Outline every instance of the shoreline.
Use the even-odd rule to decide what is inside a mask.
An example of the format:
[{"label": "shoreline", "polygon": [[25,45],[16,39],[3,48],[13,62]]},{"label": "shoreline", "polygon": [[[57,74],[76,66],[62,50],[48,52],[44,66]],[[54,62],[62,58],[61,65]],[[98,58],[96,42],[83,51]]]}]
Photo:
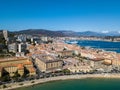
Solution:
[{"label": "shoreline", "polygon": [[[17,88],[20,88],[32,86],[44,83],[56,81],[65,80],[72,80],[79,79],[94,78],[101,78],[105,79],[103,78],[112,79],[119,78],[120,80],[120,74],[114,73],[111,74],[109,73],[110,74],[104,73],[100,74],[91,74],[77,75],[68,75],[60,76],[45,78],[32,80],[30,81],[17,82],[8,84],[4,84],[8,87],[7,88],[3,88],[1,89],[0,87],[0,90],[17,90]],[[95,49],[94,47],[93,49]],[[113,50],[112,52],[114,52]]]},{"label": "shoreline", "polygon": [[[87,74],[83,75],[70,75],[60,76],[47,78],[39,79],[32,80],[30,81],[20,82],[7,84],[5,85],[9,87],[0,89],[1,90],[17,90],[17,88],[20,88],[27,87],[40,84],[50,82],[64,80],[72,80],[79,79],[94,78],[101,78],[105,79],[103,78],[108,79],[120,79],[120,74]],[[22,84],[24,85],[19,85]],[[33,82],[35,83],[32,83]]]},{"label": "shoreline", "polygon": [[[90,46],[81,46],[80,44],[76,43],[76,45],[78,45],[80,47],[90,47],[90,49],[101,50],[103,50],[103,52],[114,52],[118,54],[120,54],[120,52],[115,51],[113,50],[109,50],[109,49],[111,49],[112,48],[107,48],[108,50],[105,49],[106,48],[94,48]],[[84,39],[87,41],[96,41],[109,42],[120,42],[120,41],[111,41],[99,40],[90,40]],[[72,45],[72,43],[68,43],[65,42],[63,43],[70,44]],[[80,40],[75,40],[76,41],[82,41]],[[65,41],[69,41],[71,40],[67,40]],[[117,50],[117,49],[116,48],[116,50]],[[74,41],[74,40],[73,40],[73,41]]]}]

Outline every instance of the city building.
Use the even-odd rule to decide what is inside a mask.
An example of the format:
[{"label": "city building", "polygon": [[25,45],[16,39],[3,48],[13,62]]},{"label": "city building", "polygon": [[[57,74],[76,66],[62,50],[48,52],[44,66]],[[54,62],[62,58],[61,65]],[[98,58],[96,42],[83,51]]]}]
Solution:
[{"label": "city building", "polygon": [[93,69],[88,65],[89,66],[84,65],[86,66],[81,65],[83,66],[72,66],[67,69],[69,70],[73,73],[78,73],[83,72],[84,73],[91,72]]},{"label": "city building", "polygon": [[13,77],[16,72],[18,71],[18,74],[20,74],[20,76],[24,76],[23,75],[25,72],[25,68],[29,71],[29,75],[36,75],[36,71],[34,67],[33,68],[33,64],[31,60],[27,58],[20,57],[18,58],[19,57],[16,57],[12,58],[0,59],[0,76],[1,78],[4,72],[5,71],[9,73],[10,77]]},{"label": "city building", "polygon": [[40,71],[45,72],[52,72],[60,70],[62,70],[63,62],[63,61],[56,58],[51,57],[53,56],[47,55],[48,56],[44,55],[39,56],[41,55],[38,56],[36,57],[35,62],[38,67]]},{"label": "city building", "polygon": [[16,52],[16,57],[24,57],[25,55],[25,53],[23,52]]},{"label": "city building", "polygon": [[26,43],[19,43],[18,46],[18,52],[25,52],[27,48],[27,47]]},{"label": "city building", "polygon": [[48,38],[43,36],[42,35],[41,39],[43,42],[47,42],[48,40]]},{"label": "city building", "polygon": [[75,55],[78,55],[79,54],[78,51],[74,50],[62,50],[64,51],[59,51],[57,52],[59,56],[63,57],[67,57]]},{"label": "city building", "polygon": [[16,53],[17,51],[17,44],[15,43],[11,43],[13,44],[8,44],[8,51],[11,52]]},{"label": "city building", "polygon": [[26,35],[22,34],[17,36],[17,41],[22,42],[26,42]]},{"label": "city building", "polygon": [[[16,53],[17,55],[21,53],[21,55],[20,56],[22,56],[23,54],[26,50],[27,49],[27,45],[25,43],[11,43],[11,44],[8,44],[8,50],[10,52]],[[18,54],[17,52],[19,52]],[[21,52],[22,52],[22,53]]]},{"label": "city building", "polygon": [[6,41],[8,41],[8,31],[7,30],[3,30],[3,35]]}]

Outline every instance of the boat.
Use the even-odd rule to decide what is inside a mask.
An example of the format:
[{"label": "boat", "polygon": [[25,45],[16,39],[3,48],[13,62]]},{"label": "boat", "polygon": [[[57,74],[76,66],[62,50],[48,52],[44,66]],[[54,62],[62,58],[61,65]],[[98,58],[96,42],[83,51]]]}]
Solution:
[{"label": "boat", "polygon": [[77,44],[79,42],[77,41],[66,41],[66,43],[71,44]]}]

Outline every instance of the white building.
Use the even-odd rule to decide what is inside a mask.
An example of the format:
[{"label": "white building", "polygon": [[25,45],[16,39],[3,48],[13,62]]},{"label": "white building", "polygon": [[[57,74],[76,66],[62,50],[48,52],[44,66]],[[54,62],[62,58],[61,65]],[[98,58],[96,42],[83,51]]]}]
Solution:
[{"label": "white building", "polygon": [[11,43],[13,44],[8,44],[8,48],[9,52],[11,52],[16,53],[17,51],[17,44],[15,43]]},{"label": "white building", "polygon": [[7,30],[3,30],[3,35],[6,41],[8,41],[8,31]]},{"label": "white building", "polygon": [[48,40],[48,38],[43,36],[42,38],[41,36],[41,40],[47,42]]},{"label": "white building", "polygon": [[16,55],[16,57],[25,57],[24,52],[17,52]]},{"label": "white building", "polygon": [[21,52],[21,44],[18,44],[18,52]]},{"label": "white building", "polygon": [[19,35],[18,34],[17,41],[24,42],[26,41],[26,35],[21,35],[23,34]]},{"label": "white building", "polygon": [[18,52],[25,52],[27,48],[27,47],[26,43],[19,43],[18,46]]}]

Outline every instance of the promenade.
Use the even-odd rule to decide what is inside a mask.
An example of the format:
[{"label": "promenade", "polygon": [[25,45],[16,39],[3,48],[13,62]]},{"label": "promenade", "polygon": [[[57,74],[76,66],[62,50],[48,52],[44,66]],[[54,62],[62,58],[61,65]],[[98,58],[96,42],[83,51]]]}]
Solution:
[{"label": "promenade", "polygon": [[74,79],[78,79],[93,78],[120,78],[120,74],[87,74],[83,75],[67,75],[63,76],[51,77],[47,78],[39,79],[28,81],[14,83],[6,84],[7,88],[1,89],[0,90],[11,90],[16,89],[17,90],[17,88],[26,87],[34,85],[48,82],[52,81],[65,80]]}]

